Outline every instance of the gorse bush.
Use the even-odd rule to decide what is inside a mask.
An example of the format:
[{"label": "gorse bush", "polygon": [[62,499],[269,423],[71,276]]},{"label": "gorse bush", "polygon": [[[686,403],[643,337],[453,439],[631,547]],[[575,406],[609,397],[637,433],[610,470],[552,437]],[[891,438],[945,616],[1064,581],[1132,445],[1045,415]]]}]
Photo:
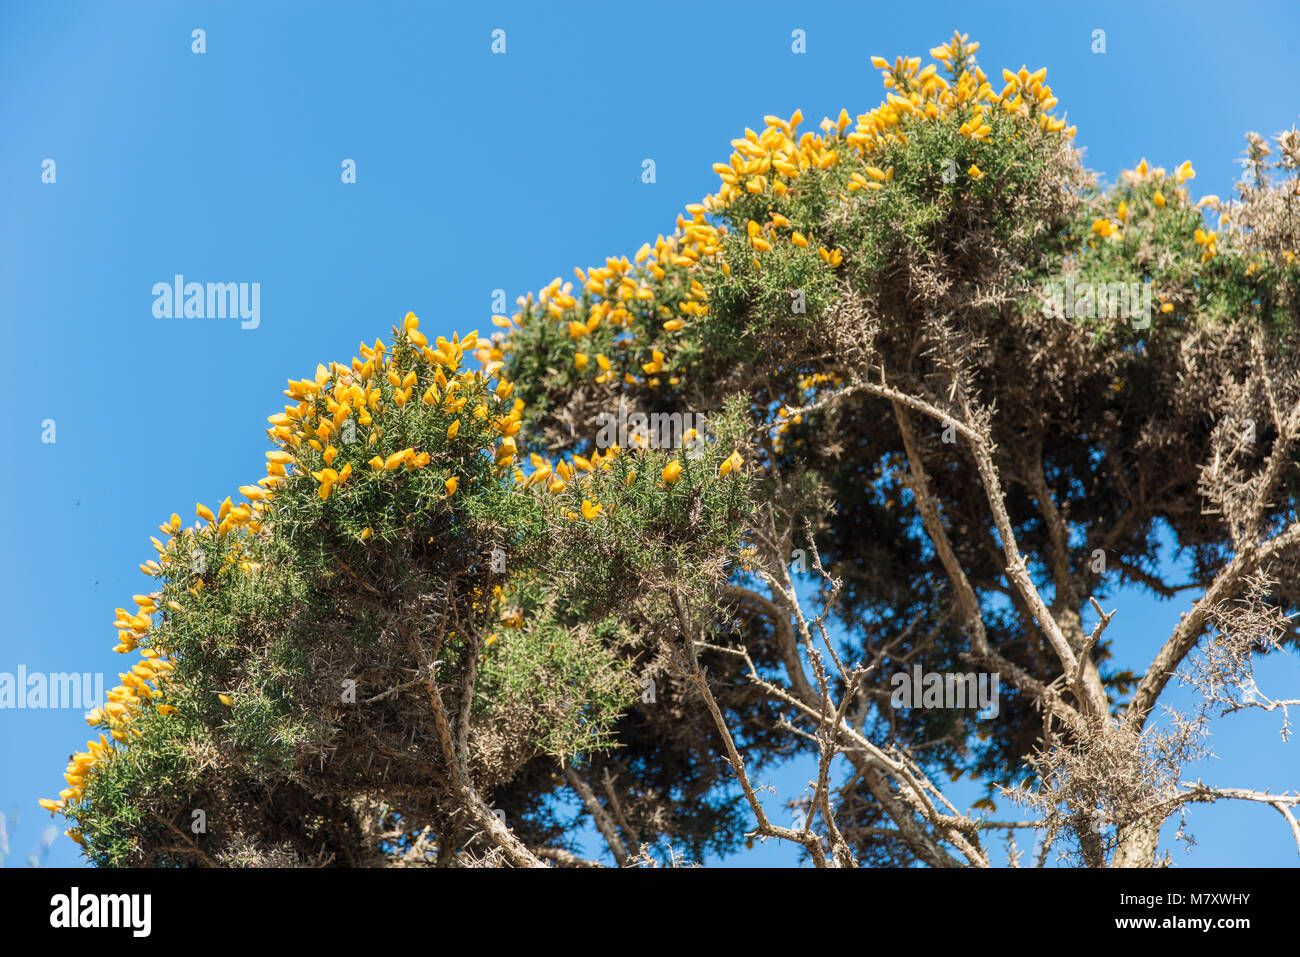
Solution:
[{"label": "gorse bush", "polygon": [[[523,297],[495,333],[427,341],[414,314],[351,360],[289,384],[285,410],[270,417],[268,475],[189,526],[172,514],[142,570],[155,584],[117,614],[118,651],[141,656],[89,722],[104,732],[71,760],[60,797],[41,804],[66,816],[91,862],[108,865],[584,863],[574,834],[589,816],[617,865],[650,860],[659,841],[693,857],[729,853],[754,836],[794,840],[815,863],[988,864],[985,821],[948,804],[934,778],[967,774],[989,785],[979,811],[1007,798],[1037,811],[1044,836],[1084,863],[1152,864],[1159,824],[1183,803],[1224,795],[1178,788],[1176,772],[1200,747],[1192,717],[1158,732],[1146,720],[1177,667],[1212,648],[1206,707],[1248,675],[1250,655],[1296,639],[1286,614],[1300,599],[1295,501],[1300,382],[1294,345],[1300,301],[1300,132],[1278,135],[1279,159],[1252,133],[1238,199],[1191,198],[1188,162],[1169,173],[1143,162],[1105,189],[1084,170],[1043,69],[985,75],[966,36],[958,35],[921,58],[875,59],[887,93],[878,108],[803,131],[800,112],[736,139],[716,193],[686,207],[673,233]],[[1156,558],[1162,532],[1189,551],[1199,600],[1146,673],[1113,667],[1104,624],[1085,632],[1085,610],[1123,584],[1173,597]],[[997,720],[978,722],[975,708],[891,708],[892,677],[920,662],[932,673],[998,672],[1004,684]],[[800,752],[819,758],[819,782],[796,827],[777,825],[749,780],[753,771]],[[704,413],[709,424],[665,444],[645,435],[646,417]],[[601,441],[599,425],[623,408],[632,440]]]},{"label": "gorse bush", "polygon": [[[730,449],[701,445],[698,460],[618,450],[535,469],[527,480],[515,467],[521,407],[495,361],[472,373],[462,366],[475,334],[430,346],[409,314],[390,349],[377,341],[347,366],[331,364],[285,391],[295,403],[273,416],[267,477],[240,490],[248,503],[196,508],[200,521],[185,529],[178,514],[161,527],[157,558],[141,568],[161,585],[118,613],[119,651],[143,656],[89,721],[108,730],[68,767],[69,789],[47,807],[68,811],[91,858],[102,863],[179,862],[200,852],[186,840],[188,808],[199,808],[212,823],[201,859],[262,860],[247,844],[263,801],[277,806],[276,817],[333,854],[331,831],[352,826],[349,804],[384,791],[385,818],[429,814],[436,794],[398,800],[366,779],[420,792],[433,774],[454,790],[466,766],[430,767],[409,748],[458,734],[478,787],[500,786],[541,754],[560,761],[610,747],[610,728],[641,689],[624,649],[633,639],[618,611],[644,578],[674,565],[687,588],[738,535],[746,490]],[[282,835],[263,834],[270,860],[295,860]],[[325,767],[332,768],[328,795],[316,791]],[[724,416],[716,426],[722,439],[736,430]]]}]

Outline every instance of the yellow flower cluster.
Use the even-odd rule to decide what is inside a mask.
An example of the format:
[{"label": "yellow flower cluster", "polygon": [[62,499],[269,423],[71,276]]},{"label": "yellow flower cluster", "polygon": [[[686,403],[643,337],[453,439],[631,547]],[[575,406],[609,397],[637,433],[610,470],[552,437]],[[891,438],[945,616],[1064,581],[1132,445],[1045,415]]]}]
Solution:
[{"label": "yellow flower cluster", "polygon": [[[491,319],[501,329],[521,327],[539,313],[562,325],[579,346],[572,359],[576,372],[592,374],[596,384],[659,386],[664,378],[675,387],[685,376],[662,351],[653,351],[649,362],[630,359],[635,341],[635,328],[619,344],[629,357],[610,356],[583,347],[580,342],[606,324],[618,329],[629,327],[634,317],[658,320],[664,330],[673,334],[709,311],[706,290],[693,273],[710,264],[730,276],[730,265],[723,257],[724,226],[715,226],[706,219],[746,194],[783,196],[800,176],[814,170],[828,170],[850,159],[863,165],[849,175],[849,192],[885,190],[893,180],[893,168],[875,165],[871,158],[891,143],[906,143],[908,119],[943,121],[957,118],[961,135],[980,142],[992,135],[989,119],[995,110],[1021,117],[1048,132],[1075,133],[1049,111],[1058,103],[1046,81],[1046,70],[1003,70],[1004,88],[996,92],[972,57],[980,45],[961,33],[953,38],[930,52],[947,73],[946,78],[935,63],[922,68],[920,58],[898,58],[892,65],[876,56],[872,63],[882,70],[887,95],[878,107],[853,119],[846,110],[820,124],[825,136],[812,131],[798,132],[804,117],[798,109],[788,119],[767,115],[762,133],[749,129],[731,144],[734,150],[728,162],[713,165],[723,183],[717,193],[686,206],[673,234],[642,246],[633,258],[608,258],[603,266],[575,270],[580,289],[556,277],[534,297],[531,293],[516,300],[522,312]],[[755,269],[761,269],[760,254],[770,252],[784,236],[797,247],[810,248],[810,240],[777,212],[766,222],[747,221],[745,227]],[[503,335],[497,334],[476,353],[484,363],[503,359]],[[843,250],[817,246],[820,257],[834,269],[843,264]],[[974,165],[967,172],[974,181],[986,175]]]},{"label": "yellow flower cluster", "polygon": [[[809,402],[822,390],[837,388],[842,384],[841,376],[834,373],[817,373],[800,377],[799,388]],[[774,439],[774,450],[779,453],[784,450],[785,435],[791,426],[801,424],[803,420],[802,414],[787,406],[783,406],[777,410],[777,422],[771,432]],[[801,444],[803,440],[796,440],[796,445]]]},{"label": "yellow flower cluster", "polygon": [[[565,509],[561,514],[570,521],[578,521],[580,517],[590,522],[613,513],[614,508],[587,496],[592,476],[601,471],[609,471],[622,451],[617,444],[602,452],[597,452],[589,458],[576,453],[572,455],[572,463],[563,460],[553,463],[534,452],[529,456],[534,471],[526,477],[522,471],[517,469],[515,475],[516,481],[525,488],[540,486],[555,494],[567,492],[572,486],[582,491],[581,514]],[[661,471],[662,488],[674,485],[682,479],[683,466],[680,460],[672,459]],[[719,465],[719,478],[740,470],[744,459],[734,449],[732,454]],[[629,488],[636,482],[638,469],[629,469],[623,480],[625,486]],[[644,436],[636,436],[639,446],[632,454],[648,454]],[[694,442],[698,433],[692,428],[683,435],[683,441]]]},{"label": "yellow flower cluster", "polygon": [[[779,453],[784,450],[785,434],[792,425],[800,425],[803,420],[802,414],[783,406],[777,410],[778,423],[772,431],[774,439],[774,450]],[[795,445],[802,444],[802,440],[796,440]],[[816,383],[810,387],[815,388]],[[837,376],[835,382],[839,381]]]},{"label": "yellow flower cluster", "polygon": [[[1171,177],[1163,167],[1152,167],[1144,157],[1134,169],[1123,171],[1122,178],[1125,185],[1135,187],[1150,183],[1158,185],[1152,196],[1152,204],[1157,212],[1165,209],[1170,201],[1165,194],[1166,187],[1177,205],[1186,206],[1191,202],[1184,184],[1197,176],[1190,161],[1181,162]],[[1126,202],[1121,200],[1116,211],[1117,223],[1105,218],[1097,219],[1092,226],[1092,232],[1103,238],[1118,238],[1122,236],[1121,227],[1128,222],[1129,212]],[[1202,250],[1202,263],[1211,259],[1218,253],[1217,245],[1218,235],[1216,231],[1197,228],[1194,233],[1194,239]],[[1198,208],[1220,206],[1219,196],[1206,195],[1195,204]],[[1169,179],[1173,180],[1173,186],[1166,184]]]},{"label": "yellow flower cluster", "polygon": [[[141,658],[128,672],[118,673],[122,683],[108,692],[106,704],[91,711],[85,720],[92,727],[105,727],[113,741],[125,743],[142,735],[134,725],[148,704],[153,704],[158,712],[165,715],[175,713],[175,707],[157,702],[168,676],[175,667],[174,662],[165,659],[163,648],[147,647],[140,650]],[[86,751],[74,754],[64,774],[68,787],[61,791],[58,799],[40,799],[39,805],[53,814],[82,799],[90,770],[115,749],[102,732],[99,741],[88,742]],[[113,650],[125,654],[134,651],[153,629],[155,616],[161,613],[161,592],[132,596],[136,610],[116,609],[114,624],[119,641]],[[167,546],[155,537],[151,541],[159,553],[160,561],[151,561],[140,566],[143,572],[152,576],[159,574],[166,557]],[[173,514],[170,520],[158,528],[166,536],[180,530],[180,515]],[[82,844],[81,835],[73,829],[66,834]],[[182,611],[180,604],[172,600],[167,606],[172,611]]]},{"label": "yellow flower cluster", "polygon": [[[291,382],[286,395],[298,403],[269,418],[272,427],[267,434],[282,447],[268,454],[268,481],[273,485],[286,477],[285,467],[298,462],[319,484],[319,496],[326,500],[334,486],[345,485],[353,474],[351,462],[336,471],[332,466],[340,451],[332,441],[345,430],[368,429],[366,447],[375,447],[383,433],[373,420],[385,403],[381,381],[389,384],[393,404],[401,410],[419,391],[420,401],[426,408],[458,416],[489,379],[498,379],[488,397],[498,406],[508,401],[514,386],[501,377],[502,358],[480,350],[477,331],[449,340],[439,335],[432,347],[418,327],[419,319],[409,312],[400,331],[395,326],[396,349],[390,352],[379,339],[371,347],[363,343],[349,367],[334,363],[318,366],[314,379]],[[518,452],[513,436],[519,431],[524,403],[517,399],[504,413],[481,400],[470,411],[477,419],[489,419],[499,438],[493,461],[506,467]],[[366,464],[376,471],[423,468],[431,462],[431,452],[405,448],[386,456],[373,456]],[[471,352],[485,363],[481,373],[462,369],[464,353]],[[448,441],[458,438],[461,419],[455,418],[445,431]],[[315,471],[308,468],[315,458],[303,450],[304,445],[318,454],[324,467]]]},{"label": "yellow flower cluster", "polygon": [[[1144,157],[1133,170],[1125,170],[1122,174],[1125,183],[1130,186],[1135,186],[1149,182],[1159,182],[1169,178],[1166,170],[1162,167],[1151,167]],[[1195,178],[1196,174],[1190,161],[1185,161],[1177,167],[1173,176],[1176,186],[1180,187],[1187,181]]]},{"label": "yellow flower cluster", "polygon": [[[850,174],[849,191],[879,191],[892,181],[892,169],[875,166],[870,159],[888,145],[906,143],[905,122],[910,116],[938,122],[954,115],[961,119],[959,134],[982,142],[993,132],[987,120],[994,109],[1035,121],[1043,131],[1074,134],[1074,128],[1066,129],[1064,121],[1049,114],[1058,101],[1045,81],[1046,69],[1031,72],[1023,65],[1019,72],[1003,71],[1004,89],[997,94],[972,58],[979,44],[970,42],[965,34],[956,34],[947,44],[931,49],[931,54],[949,72],[946,79],[933,63],[922,69],[920,57],[898,57],[892,65],[879,56],[871,60],[882,72],[888,95],[878,107],[853,119],[844,109],[834,121],[826,117],[820,125],[825,137],[809,132],[796,136],[803,115],[798,111],[788,120],[768,115],[763,133],[746,130],[744,138],[731,141],[736,151],[727,164],[714,165],[723,181],[721,190],[702,204],[707,208],[725,208],[743,192],[785,194],[793,180],[810,170],[826,170],[844,161],[846,153],[854,152],[865,167]],[[978,180],[985,174],[973,166],[969,174]],[[796,245],[806,245],[806,238],[796,233]]]},{"label": "yellow flower cluster", "polygon": [[572,462],[561,460],[555,463],[535,453],[530,453],[530,462],[534,471],[526,477],[520,468],[515,471],[516,482],[526,488],[541,485],[549,492],[558,494],[567,490],[570,484],[597,470],[609,470],[621,450],[615,444],[602,453],[598,451],[588,458],[576,453],[572,455]]},{"label": "yellow flower cluster", "polygon": [[799,386],[801,390],[812,390],[826,384],[837,386],[841,384],[842,380],[840,375],[833,373],[818,373],[802,377],[799,381]]},{"label": "yellow flower cluster", "polygon": [[1096,235],[1104,239],[1117,239],[1122,236],[1122,232],[1119,226],[1107,218],[1098,218],[1093,223],[1091,227],[1091,232]]},{"label": "yellow flower cluster", "polygon": [[1031,72],[1023,65],[1019,72],[1002,71],[1006,86],[996,94],[982,70],[971,59],[980,44],[968,42],[968,36],[956,34],[947,44],[931,49],[931,55],[948,70],[947,80],[933,63],[922,69],[920,57],[898,57],[892,65],[879,56],[871,60],[882,72],[888,95],[878,107],[853,119],[844,109],[836,120],[824,119],[821,124],[825,138],[809,131],[794,139],[803,115],[798,110],[788,121],[774,116],[764,117],[768,127],[760,134],[748,129],[744,138],[731,141],[736,151],[727,164],[714,165],[724,184],[718,193],[703,204],[721,209],[743,192],[760,193],[769,188],[778,196],[784,195],[793,180],[811,169],[825,170],[842,162],[846,146],[855,151],[866,168],[851,175],[850,190],[879,190],[892,180],[892,171],[870,164],[871,157],[890,144],[908,142],[902,126],[909,116],[938,121],[954,115],[962,119],[959,134],[975,140],[985,141],[993,130],[986,121],[995,108],[1035,121],[1043,131],[1074,133],[1074,128],[1066,129],[1064,121],[1049,114],[1058,101],[1045,81],[1046,69]]},{"label": "yellow flower cluster", "polygon": [[[128,672],[118,674],[122,683],[107,694],[107,704],[87,714],[87,722],[91,727],[107,727],[109,736],[116,741],[126,743],[141,736],[140,730],[132,725],[147,705],[159,697],[174,666],[173,662],[165,660],[157,649],[147,648],[141,652],[143,658]],[[94,767],[115,749],[102,732],[98,741],[88,741],[86,751],[73,754],[64,774],[68,787],[61,791],[58,800],[40,798],[39,805],[52,813],[65,811],[68,805],[82,800],[89,775]],[[173,706],[157,703],[156,710],[163,715],[173,714],[177,711]],[[76,830],[68,830],[67,835],[79,843],[83,843],[81,836]],[[143,606],[156,596],[136,596]],[[148,630],[133,623],[132,631]]]},{"label": "yellow flower cluster", "polygon": [[[494,323],[505,328],[524,325],[533,314],[542,314],[564,326],[572,340],[583,340],[605,325],[619,330],[628,327],[634,318],[657,319],[666,332],[677,332],[686,326],[686,317],[699,317],[708,313],[707,294],[702,284],[684,274],[703,260],[721,259],[721,231],[704,220],[706,209],[702,203],[686,207],[693,217],[690,223],[678,216],[679,231],[668,239],[660,235],[653,246],[646,242],[630,262],[627,257],[609,258],[603,266],[574,270],[587,305],[585,311],[574,294],[573,282],[563,283],[558,276],[540,291],[535,301],[532,292],[516,300],[522,311],[511,317],[493,316]],[[638,364],[644,380],[630,368],[615,370],[613,360],[603,353],[591,354],[581,349],[574,354],[574,368],[580,373],[588,370],[594,357],[593,377],[597,384],[635,384],[644,381],[652,387],[660,385],[662,375],[674,386],[681,382],[681,376],[673,374],[664,352],[653,348],[649,361]],[[495,342],[482,346],[475,354],[484,364],[503,357],[498,338]],[[635,331],[630,331],[621,348],[628,349],[635,340]],[[658,289],[650,284],[651,276],[658,284]]]},{"label": "yellow flower cluster", "polygon": [[[483,371],[462,370],[464,353],[478,348],[477,332],[449,341],[439,336],[432,347],[418,329],[418,319],[408,312],[392,353],[378,340],[373,347],[363,344],[350,366],[319,365],[313,378],[290,382],[285,395],[295,402],[269,418],[268,435],[278,447],[267,454],[267,475],[255,484],[239,487],[247,502],[236,505],[228,496],[215,513],[203,503],[196,504],[196,516],[204,522],[184,531],[178,513],[158,528],[167,539],[150,538],[159,557],[138,566],[148,576],[161,577],[168,568],[191,562],[200,536],[223,540],[235,532],[247,535],[263,533],[275,490],[297,469],[315,479],[322,501],[352,478],[354,466],[349,461],[336,470],[333,466],[341,451],[333,442],[339,434],[370,428],[364,447],[375,447],[383,434],[374,417],[384,409],[381,381],[389,383],[393,404],[400,409],[420,390],[422,404],[456,416],[464,410],[471,396],[486,394],[497,407],[509,402],[512,385],[500,377],[501,355],[487,356]],[[133,725],[149,705],[166,717],[178,709],[159,700],[167,677],[175,667],[156,640],[140,652],[143,660],[121,676],[122,684],[107,694],[108,704],[87,716],[91,726],[105,726],[112,740],[127,744],[142,733]],[[119,638],[114,650],[126,654],[136,649],[155,629],[155,616],[163,613],[161,592],[134,596],[136,611],[118,608],[114,623]],[[89,742],[87,751],[74,755],[65,775],[69,785],[57,799],[41,799],[41,806],[55,814],[82,799],[88,775],[115,750],[102,734],[99,742]],[[492,454],[497,465],[506,470],[518,452],[514,438],[521,425],[523,402],[516,399],[504,413],[481,400],[470,412],[478,419],[488,419],[499,440]],[[431,454],[408,448],[369,461],[373,469],[420,468],[429,464]],[[239,558],[244,546],[236,541],[227,551],[223,571],[234,566],[247,575],[259,572],[260,563]],[[455,493],[459,479],[453,475],[444,482],[448,498]],[[204,587],[204,578],[198,577],[188,590],[196,597]],[[456,418],[446,432],[449,440],[457,438],[460,420]],[[170,600],[164,608],[173,613],[183,613],[183,606]],[[224,705],[233,706],[233,699],[225,693],[218,696]],[[372,537],[368,528],[361,540]],[[495,388],[485,388],[494,377]]]}]

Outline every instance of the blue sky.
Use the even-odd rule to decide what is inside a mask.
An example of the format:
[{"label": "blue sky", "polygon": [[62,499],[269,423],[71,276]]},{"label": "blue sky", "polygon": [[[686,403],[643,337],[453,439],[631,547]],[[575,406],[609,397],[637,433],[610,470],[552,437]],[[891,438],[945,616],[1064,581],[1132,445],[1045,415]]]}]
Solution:
[{"label": "blue sky", "polygon": [[[1143,156],[1165,167],[1192,160],[1195,192],[1229,194],[1247,129],[1269,135],[1296,122],[1300,102],[1300,9],[1293,3],[925,4],[923,16],[907,19],[875,4],[505,4],[212,2],[5,2],[0,10],[0,308],[9,358],[10,397],[0,428],[9,467],[0,470],[0,598],[7,613],[0,639],[0,671],[104,671],[111,685],[126,659],[111,653],[113,612],[146,584],[135,566],[153,555],[147,538],[173,510],[190,517],[196,500],[213,504],[262,474],[265,416],[279,408],[285,379],[309,374],[320,360],[345,359],[412,309],[430,335],[488,328],[493,289],[515,296],[669,231],[681,207],[716,188],[710,164],[727,159],[729,141],[773,112],[788,117],[798,106],[810,121],[876,106],[882,91],[868,56],[923,55],[958,28],[980,41],[984,69],[1043,65],[1089,163],[1109,180]],[[64,760],[89,732],[77,711],[0,710],[0,809],[21,811],[10,864],[19,864],[49,820],[34,801],[58,792]],[[1200,843],[1181,863],[1296,865],[1281,818],[1266,807],[1196,808],[1191,823]],[[1245,715],[1215,728],[1219,760],[1197,770],[1210,783],[1281,789],[1296,786],[1297,745],[1280,746],[1275,715]],[[244,330],[236,320],[155,319],[151,287],[180,273],[189,280],[261,283],[260,326]],[[1112,631],[1125,662],[1140,668],[1177,619],[1180,607],[1122,594]],[[1291,658],[1267,663],[1262,688],[1296,687],[1297,663]],[[787,862],[788,852],[763,848],[737,864]],[[49,862],[76,864],[75,846],[60,836]],[[799,770],[777,775],[784,792],[800,790]],[[491,53],[491,31],[506,30],[506,54]],[[356,161],[357,183],[340,182],[343,160]],[[656,183],[640,182],[644,158],[656,161]],[[791,53],[793,30],[806,32],[806,54]],[[192,53],[192,30],[206,31],[206,53]],[[1093,30],[1105,30],[1106,53],[1092,53]],[[41,442],[44,420],[56,421],[56,443]],[[55,160],[56,182],[42,183],[43,160]]]}]

